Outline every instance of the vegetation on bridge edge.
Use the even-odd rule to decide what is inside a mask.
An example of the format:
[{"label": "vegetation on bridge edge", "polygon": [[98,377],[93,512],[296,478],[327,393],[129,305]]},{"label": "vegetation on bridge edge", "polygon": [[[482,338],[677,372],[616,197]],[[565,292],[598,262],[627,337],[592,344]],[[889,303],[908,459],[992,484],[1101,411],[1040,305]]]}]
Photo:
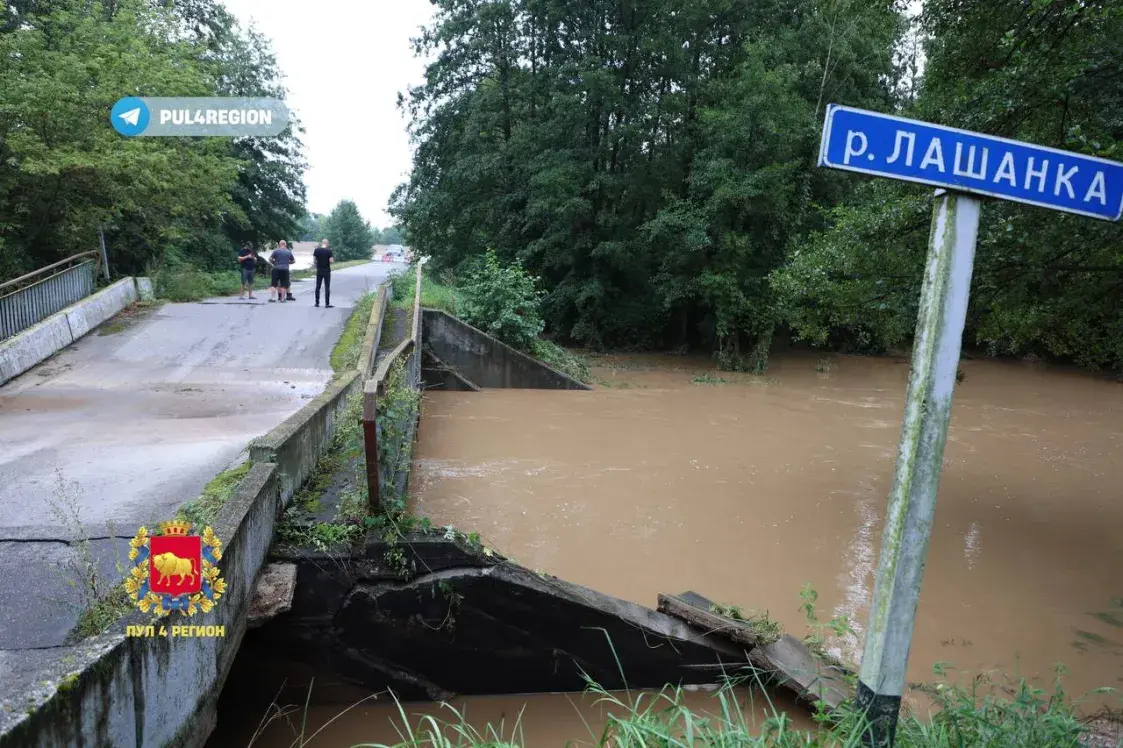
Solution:
[{"label": "vegetation on bridge edge", "polygon": [[336,375],[356,369],[364,338],[370,319],[376,295],[368,292],[357,301],[331,353],[330,360],[332,368]]},{"label": "vegetation on bridge edge", "polygon": [[217,475],[207,483],[199,497],[184,504],[177,513],[177,517],[190,521],[198,531],[207,525],[213,523],[221,510],[229,500],[242,480],[252,467],[251,462],[247,460],[238,466],[225,470]]},{"label": "vegetation on bridge edge", "polygon": [[[493,253],[461,282],[449,271],[442,272],[438,278],[428,271],[422,272],[421,307],[444,310],[509,345],[584,383],[592,382],[588,361],[582,356],[540,336],[543,324],[540,310],[541,296],[536,287],[538,282],[516,265],[502,265]],[[415,294],[415,284],[418,267],[415,263],[410,269],[390,275],[394,305],[400,308],[410,308]]]}]

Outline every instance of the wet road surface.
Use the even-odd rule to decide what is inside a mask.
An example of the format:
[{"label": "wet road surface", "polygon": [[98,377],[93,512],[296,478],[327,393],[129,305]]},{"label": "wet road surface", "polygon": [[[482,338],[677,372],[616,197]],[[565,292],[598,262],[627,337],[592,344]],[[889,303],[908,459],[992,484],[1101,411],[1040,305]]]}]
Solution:
[{"label": "wet road surface", "polygon": [[[95,565],[106,578],[119,579],[115,566],[126,561],[127,544],[137,526],[167,520],[179,505],[197,496],[215,474],[239,461],[249,441],[269,431],[323,390],[332,375],[329,357],[356,299],[385,280],[389,265],[374,263],[335,272],[331,309],[313,307],[314,280],[293,282],[294,302],[267,303],[268,291],[259,291],[255,302],[233,298],[213,299],[198,303],[168,304],[128,319],[118,317],[0,389],[0,650],[59,645],[77,618],[83,601],[71,583]],[[75,538],[89,537],[88,556]]]}]

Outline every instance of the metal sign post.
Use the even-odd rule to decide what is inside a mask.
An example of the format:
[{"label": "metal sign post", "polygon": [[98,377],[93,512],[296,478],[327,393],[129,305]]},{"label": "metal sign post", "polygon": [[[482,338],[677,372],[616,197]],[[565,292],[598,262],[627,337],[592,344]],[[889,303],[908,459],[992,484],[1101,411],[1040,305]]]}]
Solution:
[{"label": "metal sign post", "polygon": [[869,720],[865,743],[875,746],[892,745],[905,684],[909,650],[934,515],[968,302],[980,211],[980,194],[1113,221],[1123,216],[1123,164],[1082,155],[892,116],[832,105],[827,110],[818,165],[941,187],[937,190],[901,432],[859,678],[857,705]]}]

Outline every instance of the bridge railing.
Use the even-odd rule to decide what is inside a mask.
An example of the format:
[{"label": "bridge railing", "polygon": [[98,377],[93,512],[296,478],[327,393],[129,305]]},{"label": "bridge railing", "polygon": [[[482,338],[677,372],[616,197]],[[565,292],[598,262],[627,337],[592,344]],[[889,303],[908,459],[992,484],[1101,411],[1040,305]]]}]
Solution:
[{"label": "bridge railing", "polygon": [[[362,425],[363,425],[369,508],[372,514],[385,512],[384,501],[404,496],[411,451],[409,447],[416,433],[417,417],[415,398],[392,397],[388,385],[403,384],[414,393],[420,390],[421,368],[421,271],[418,265],[412,309],[412,323],[410,333],[379,361],[372,376],[364,385]],[[390,381],[399,376],[404,382]]]},{"label": "bridge railing", "polygon": [[100,254],[96,250],[73,255],[65,259],[9,281],[0,284],[0,341],[11,337],[90,295],[95,287],[95,277],[100,261]]}]

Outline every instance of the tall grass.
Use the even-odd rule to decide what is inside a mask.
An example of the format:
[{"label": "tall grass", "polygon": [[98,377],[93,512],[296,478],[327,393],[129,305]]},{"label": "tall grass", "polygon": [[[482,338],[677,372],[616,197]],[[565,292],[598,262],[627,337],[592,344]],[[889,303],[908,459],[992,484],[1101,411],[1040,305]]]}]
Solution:
[{"label": "tall grass", "polygon": [[[427,308],[440,309],[456,316],[461,304],[460,292],[449,283],[439,281],[428,273],[422,273],[421,305]],[[416,286],[416,274],[418,266],[414,264],[407,269],[400,270],[389,276],[393,295],[393,305],[400,308],[412,308]]]},{"label": "tall grass", "polygon": [[[851,707],[845,706],[832,715],[818,714],[809,728],[778,709],[768,698],[757,674],[726,681],[703,710],[692,707],[683,688],[668,686],[658,693],[610,692],[589,679],[587,691],[607,716],[603,729],[593,727],[582,717],[587,735],[559,739],[557,746],[584,745],[602,748],[694,748],[698,746],[793,748],[856,748],[863,745],[869,722]],[[1066,699],[1058,677],[1051,692],[1036,688],[1023,681],[1009,689],[981,677],[966,686],[943,685],[931,688],[932,710],[923,715],[904,712],[897,727],[896,744],[899,748],[965,748],[972,745],[993,748],[1081,748],[1090,730],[1074,713],[1075,704]],[[393,725],[399,739],[396,743],[362,743],[353,748],[513,748],[526,745],[523,731],[524,711],[520,711],[513,724],[472,725],[464,711],[442,703],[450,718],[426,715],[412,721],[405,708],[391,692],[397,710]],[[762,694],[763,703],[743,706],[742,699],[749,681],[758,686],[747,693]],[[305,718],[295,745],[307,745],[310,739]],[[763,712],[763,719],[754,719],[745,715]],[[270,713],[286,712],[273,706]]]}]

